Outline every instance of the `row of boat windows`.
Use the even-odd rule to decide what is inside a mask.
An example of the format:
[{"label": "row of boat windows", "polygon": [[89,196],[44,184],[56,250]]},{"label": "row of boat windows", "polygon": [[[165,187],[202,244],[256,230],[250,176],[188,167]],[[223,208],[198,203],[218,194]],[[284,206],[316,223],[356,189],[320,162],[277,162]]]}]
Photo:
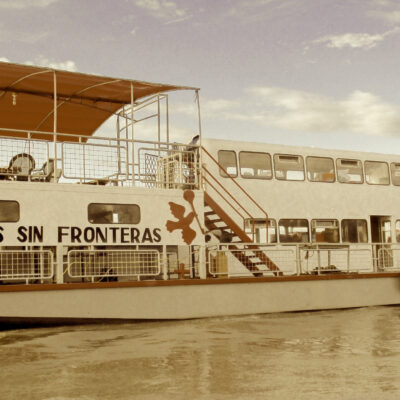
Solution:
[{"label": "row of boat windows", "polygon": [[227,177],[226,171],[230,177],[237,177],[239,172],[242,178],[251,179],[273,179],[273,170],[275,174],[275,179],[293,181],[304,181],[306,174],[308,181],[314,182],[333,182],[337,181],[343,183],[361,184],[365,182],[372,185],[390,185],[390,179],[393,185],[400,186],[400,163],[390,163],[390,169],[388,163],[379,161],[364,161],[364,164],[361,160],[340,158],[336,159],[336,172],[334,158],[326,157],[307,156],[305,164],[302,155],[274,154],[272,158],[269,153],[261,152],[253,152],[243,151],[239,152],[239,164],[237,161],[237,155],[235,151],[225,150],[218,151],[218,162],[224,169],[220,169],[220,176]]},{"label": "row of boat windows", "polygon": [[[135,204],[121,204],[99,203],[92,203],[88,205],[88,222],[95,224],[139,224],[141,216],[139,206]],[[0,200],[0,222],[18,222],[20,218],[20,204],[16,201],[12,201]]]},{"label": "row of boat windows", "polygon": [[[277,224],[276,219],[268,219],[268,234],[267,243],[277,243],[279,238],[279,243],[307,243],[311,242],[322,243],[368,243],[368,234],[367,221],[363,219],[344,219],[340,221],[335,219],[312,219],[310,225],[308,219],[280,219]],[[266,242],[267,226],[266,219],[254,220],[255,242]],[[395,222],[396,236],[396,241],[400,243],[400,219]],[[252,225],[254,223],[250,220],[246,220],[246,231],[249,235],[252,231]],[[390,228],[385,234],[385,241],[392,242]]]}]

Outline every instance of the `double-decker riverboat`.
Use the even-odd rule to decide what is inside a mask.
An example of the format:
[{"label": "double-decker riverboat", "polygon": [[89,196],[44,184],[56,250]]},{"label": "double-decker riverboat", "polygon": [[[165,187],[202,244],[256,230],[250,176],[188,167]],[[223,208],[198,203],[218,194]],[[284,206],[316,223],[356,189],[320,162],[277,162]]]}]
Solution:
[{"label": "double-decker riverboat", "polygon": [[[400,304],[400,156],[208,139],[201,138],[199,89],[55,70],[48,68],[0,62],[0,321],[40,323],[118,320],[176,319]],[[196,123],[178,143],[170,126],[169,98],[177,91],[193,91]],[[98,128],[111,118],[115,119],[115,134],[111,136]]]}]

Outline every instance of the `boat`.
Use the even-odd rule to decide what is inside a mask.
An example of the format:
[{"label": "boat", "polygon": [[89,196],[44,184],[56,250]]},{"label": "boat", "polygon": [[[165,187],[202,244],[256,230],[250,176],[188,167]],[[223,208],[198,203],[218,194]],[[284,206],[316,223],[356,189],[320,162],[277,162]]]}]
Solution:
[{"label": "boat", "polygon": [[[400,304],[400,156],[203,138],[201,129],[199,88],[162,84],[57,70],[51,68],[0,62],[0,323],[70,323],[110,321],[186,319],[237,315],[333,309]],[[182,140],[176,141],[170,122],[169,102],[176,93],[190,93],[194,119]],[[105,135],[100,127],[115,121],[114,133]]]}]

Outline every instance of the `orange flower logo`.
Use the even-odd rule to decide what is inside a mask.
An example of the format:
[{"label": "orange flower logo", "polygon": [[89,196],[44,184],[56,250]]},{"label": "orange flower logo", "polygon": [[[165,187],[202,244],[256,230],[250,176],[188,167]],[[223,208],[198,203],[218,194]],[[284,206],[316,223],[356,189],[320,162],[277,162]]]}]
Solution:
[{"label": "orange flower logo", "polygon": [[197,215],[195,211],[193,203],[195,196],[193,190],[186,190],[183,195],[183,197],[190,205],[192,210],[185,217],[186,207],[173,202],[169,202],[171,213],[178,221],[167,220],[166,227],[169,232],[172,232],[178,229],[182,230],[182,237],[185,243],[189,245],[192,243],[196,236],[196,232],[189,226],[192,224],[194,217],[198,221]]}]

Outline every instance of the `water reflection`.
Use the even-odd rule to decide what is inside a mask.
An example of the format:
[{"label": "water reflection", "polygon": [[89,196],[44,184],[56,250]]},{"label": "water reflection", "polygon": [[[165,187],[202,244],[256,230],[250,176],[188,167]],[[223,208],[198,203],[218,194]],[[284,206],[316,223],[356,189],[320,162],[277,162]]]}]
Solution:
[{"label": "water reflection", "polygon": [[393,399],[400,395],[400,307],[378,307],[343,311],[329,311],[310,313],[294,313],[171,322],[48,328],[0,333],[0,373],[2,399],[18,399],[30,391],[29,399],[129,399],[133,398],[156,399],[262,399],[308,399]]}]

